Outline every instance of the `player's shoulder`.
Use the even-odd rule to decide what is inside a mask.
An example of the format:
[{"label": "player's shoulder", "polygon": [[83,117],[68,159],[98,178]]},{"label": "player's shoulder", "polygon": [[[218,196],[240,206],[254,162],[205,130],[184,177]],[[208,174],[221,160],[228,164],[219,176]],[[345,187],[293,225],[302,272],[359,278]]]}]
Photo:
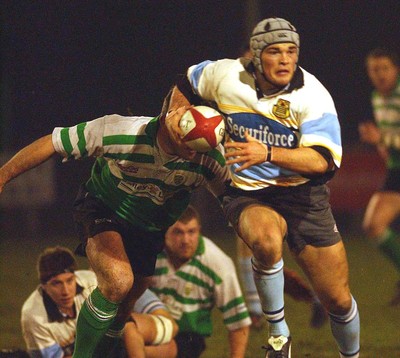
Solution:
[{"label": "player's shoulder", "polygon": [[156,117],[146,116],[126,116],[118,114],[109,114],[99,118],[99,119],[104,121],[106,125],[121,125],[137,127],[148,124],[149,122],[155,118]]},{"label": "player's shoulder", "polygon": [[232,73],[233,70],[239,71],[243,71],[243,64],[241,60],[239,59],[222,58],[224,59],[212,60],[207,60],[200,63],[196,65],[190,67],[190,70],[195,70],[199,68],[203,68],[212,71],[212,72],[220,75],[228,73]]},{"label": "player's shoulder", "polygon": [[29,296],[24,302],[21,309],[21,320],[22,322],[26,321],[30,321],[34,320],[35,321],[45,316],[46,311],[44,305],[42,291],[39,285]]},{"label": "player's shoulder", "polygon": [[303,74],[304,82],[304,86],[303,88],[308,91],[319,91],[323,90],[324,92],[328,92],[326,88],[318,78],[314,75],[307,71],[303,68],[302,67],[300,68]]}]

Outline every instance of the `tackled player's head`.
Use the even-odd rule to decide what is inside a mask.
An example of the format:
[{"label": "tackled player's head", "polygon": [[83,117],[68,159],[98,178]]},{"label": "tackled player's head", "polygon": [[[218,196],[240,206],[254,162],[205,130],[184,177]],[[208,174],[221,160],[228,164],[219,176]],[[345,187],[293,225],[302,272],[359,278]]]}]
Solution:
[{"label": "tackled player's head", "polygon": [[62,312],[66,313],[71,310],[74,304],[74,300],[77,290],[76,278],[74,273],[78,267],[77,263],[72,252],[68,249],[63,247],[58,246],[45,249],[39,257],[38,264],[38,273],[42,288],[58,308]]}]

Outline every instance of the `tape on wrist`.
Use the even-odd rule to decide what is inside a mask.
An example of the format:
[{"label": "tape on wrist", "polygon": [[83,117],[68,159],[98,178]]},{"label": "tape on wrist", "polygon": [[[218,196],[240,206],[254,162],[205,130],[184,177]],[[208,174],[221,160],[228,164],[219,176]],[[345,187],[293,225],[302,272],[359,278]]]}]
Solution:
[{"label": "tape on wrist", "polygon": [[171,320],[163,316],[159,315],[150,315],[154,321],[156,325],[156,336],[152,343],[154,345],[159,345],[168,343],[171,341],[173,332],[173,325]]}]

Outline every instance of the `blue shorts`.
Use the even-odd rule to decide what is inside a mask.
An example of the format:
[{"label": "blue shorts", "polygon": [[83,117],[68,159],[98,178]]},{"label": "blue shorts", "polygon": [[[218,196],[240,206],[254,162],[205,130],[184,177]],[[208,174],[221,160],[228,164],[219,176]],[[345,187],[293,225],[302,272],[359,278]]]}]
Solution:
[{"label": "blue shorts", "polygon": [[292,251],[299,252],[307,245],[311,245],[317,247],[325,247],[333,245],[342,240],[337,228],[331,209],[329,202],[329,189],[325,184],[319,185],[304,184],[296,187],[271,187],[264,189],[252,191],[246,191],[229,187],[223,199],[223,208],[226,216],[236,230],[241,212],[249,205],[263,205],[271,208],[280,214],[286,221],[288,228],[287,236],[286,238],[289,246]]},{"label": "blue shorts", "polygon": [[73,206],[73,216],[76,227],[81,243],[76,250],[76,254],[85,255],[86,242],[88,238],[105,231],[113,231],[117,232],[121,235],[126,253],[130,261],[134,274],[139,274],[143,276],[153,276],[157,254],[163,250],[165,231],[155,232],[147,231],[140,227],[135,226],[117,215],[99,199],[90,194],[86,189],[84,185],[82,185]]}]

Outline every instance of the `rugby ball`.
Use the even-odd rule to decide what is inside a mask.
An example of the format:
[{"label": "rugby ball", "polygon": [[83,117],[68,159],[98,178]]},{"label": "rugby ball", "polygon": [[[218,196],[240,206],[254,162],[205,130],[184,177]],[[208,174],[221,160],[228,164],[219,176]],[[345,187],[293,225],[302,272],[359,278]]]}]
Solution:
[{"label": "rugby ball", "polygon": [[202,152],[203,153],[211,150],[217,146],[223,140],[225,133],[225,124],[223,115],[213,108],[206,106],[195,106],[188,109],[181,118],[179,125],[183,133],[183,137],[182,139],[188,147],[198,152]]}]

